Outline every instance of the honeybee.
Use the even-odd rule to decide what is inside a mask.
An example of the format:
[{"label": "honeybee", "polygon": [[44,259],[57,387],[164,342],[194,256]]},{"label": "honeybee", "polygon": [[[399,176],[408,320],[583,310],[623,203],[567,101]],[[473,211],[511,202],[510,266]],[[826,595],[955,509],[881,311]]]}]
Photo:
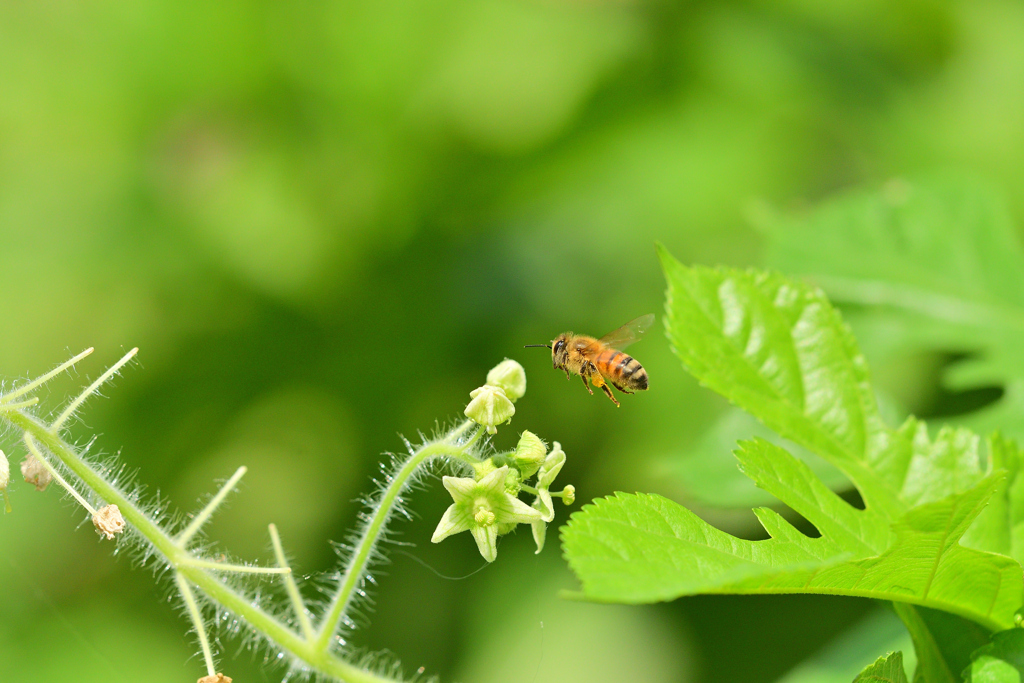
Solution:
[{"label": "honeybee", "polygon": [[635,319],[599,339],[566,331],[548,344],[526,345],[530,347],[546,347],[552,349],[553,368],[564,370],[568,379],[574,374],[579,375],[588,391],[593,395],[593,391],[587,382],[601,389],[616,406],[621,406],[609,387],[609,383],[621,392],[628,394],[648,389],[648,374],[639,362],[620,350],[640,339],[656,318],[652,313]]}]

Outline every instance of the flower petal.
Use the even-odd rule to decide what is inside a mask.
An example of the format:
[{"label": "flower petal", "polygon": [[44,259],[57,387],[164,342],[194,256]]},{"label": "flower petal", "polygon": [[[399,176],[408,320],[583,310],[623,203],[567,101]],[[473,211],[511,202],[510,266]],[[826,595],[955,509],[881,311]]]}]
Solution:
[{"label": "flower petal", "polygon": [[442,482],[444,486],[452,496],[455,502],[466,502],[470,500],[475,496],[478,483],[472,478],[464,478],[460,477],[444,476]]},{"label": "flower petal", "polygon": [[466,512],[457,505],[453,504],[447,509],[439,523],[431,539],[431,542],[437,543],[452,535],[471,529],[471,524],[472,520]]},{"label": "flower petal", "polygon": [[515,497],[506,494],[507,501],[500,511],[495,510],[497,519],[501,522],[507,523],[511,522],[518,523],[530,523],[543,517],[541,512],[527,505],[522,501]]},{"label": "flower petal", "polygon": [[536,554],[540,553],[544,547],[546,535],[546,528],[547,524],[542,520],[535,520],[531,525],[534,539],[537,546]]},{"label": "flower petal", "polygon": [[476,542],[481,555],[489,562],[493,562],[496,558],[497,551],[496,544],[498,533],[496,525],[492,525],[485,527],[474,526],[470,530]]}]

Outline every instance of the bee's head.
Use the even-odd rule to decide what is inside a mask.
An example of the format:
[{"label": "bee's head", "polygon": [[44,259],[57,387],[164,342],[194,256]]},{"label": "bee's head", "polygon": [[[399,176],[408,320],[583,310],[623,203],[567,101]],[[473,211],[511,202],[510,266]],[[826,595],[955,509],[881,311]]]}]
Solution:
[{"label": "bee's head", "polygon": [[552,359],[554,368],[559,369],[564,368],[566,362],[568,357],[568,347],[567,342],[569,336],[567,332],[554,339],[551,346],[552,352]]},{"label": "bee's head", "polygon": [[568,343],[571,333],[564,333],[549,344],[536,344],[526,345],[526,347],[546,347],[552,349],[552,359],[554,368],[559,369],[563,368],[568,358]]}]

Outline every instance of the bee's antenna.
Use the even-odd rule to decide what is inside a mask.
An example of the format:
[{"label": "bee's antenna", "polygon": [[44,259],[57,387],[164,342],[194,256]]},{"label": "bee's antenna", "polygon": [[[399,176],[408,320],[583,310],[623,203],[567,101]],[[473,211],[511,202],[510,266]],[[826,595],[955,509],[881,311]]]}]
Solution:
[{"label": "bee's antenna", "polygon": [[535,344],[531,345],[524,345],[524,348],[535,347],[541,347],[552,348],[551,345],[547,344]]}]

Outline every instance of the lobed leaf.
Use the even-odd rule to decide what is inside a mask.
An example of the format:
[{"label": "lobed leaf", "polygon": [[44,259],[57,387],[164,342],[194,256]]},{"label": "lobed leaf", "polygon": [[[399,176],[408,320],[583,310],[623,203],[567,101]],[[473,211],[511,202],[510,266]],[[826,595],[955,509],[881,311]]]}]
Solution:
[{"label": "lobed leaf", "polygon": [[[678,505],[658,496],[617,494],[574,514],[562,534],[566,556],[591,599],[642,603],[698,593],[822,593],[872,597],[937,608],[997,629],[1011,624],[1024,595],[1020,564],[1003,554],[1013,547],[1008,521],[1024,503],[1024,492],[1003,476],[1018,469],[1020,450],[998,438],[989,442],[990,458],[984,462],[977,437],[965,429],[943,429],[932,440],[923,424],[911,418],[897,430],[884,425],[871,389],[867,365],[847,327],[821,292],[772,273],[684,267],[661,249],[668,286],[666,328],[677,355],[697,378],[755,416],[779,435],[821,456],[848,476],[865,501],[865,510],[854,508],[831,491],[808,466],[764,439],[741,443],[735,454],[746,477],[817,526],[822,536],[810,539],[769,508],[754,510],[770,539],[748,542],[719,531]],[[993,497],[997,502],[976,529],[970,527]]]},{"label": "lobed leaf", "polygon": [[975,651],[972,655],[970,664],[963,672],[963,682],[968,683],[1019,683],[1024,677],[1024,629],[1016,628],[996,633],[991,637],[990,642]]},{"label": "lobed leaf", "polygon": [[902,653],[897,651],[879,658],[875,662],[864,669],[856,678],[853,683],[907,683]]}]

